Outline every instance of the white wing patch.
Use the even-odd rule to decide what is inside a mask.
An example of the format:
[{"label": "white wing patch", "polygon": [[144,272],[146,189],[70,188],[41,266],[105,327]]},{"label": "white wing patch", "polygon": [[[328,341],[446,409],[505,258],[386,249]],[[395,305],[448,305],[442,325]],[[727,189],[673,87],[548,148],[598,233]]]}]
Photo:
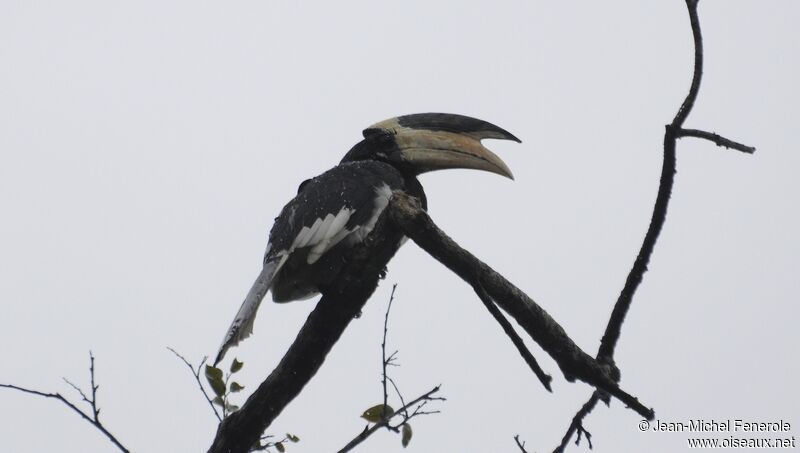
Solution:
[{"label": "white wing patch", "polygon": [[[345,237],[353,231],[347,229],[346,225],[353,212],[345,209],[341,211],[334,217],[328,215],[322,225],[328,224],[326,229],[320,228],[319,233],[319,239],[310,251],[307,260],[308,264],[312,264],[318,260],[324,253],[337,244]],[[329,224],[327,221],[332,218]]]},{"label": "white wing patch", "polygon": [[375,198],[372,213],[365,224],[355,226],[351,229],[346,228],[348,222],[356,210],[349,208],[343,208],[336,214],[329,214],[323,218],[316,220],[311,226],[303,227],[294,240],[289,249],[278,254],[282,259],[278,266],[280,268],[289,255],[299,248],[310,247],[307,259],[307,264],[313,264],[325,253],[346,238],[351,243],[362,242],[373,229],[383,210],[387,207],[393,191],[386,183],[375,188]]},{"label": "white wing patch", "polygon": [[392,195],[392,190],[385,182],[382,186],[375,188],[376,197],[374,201],[374,208],[372,213],[366,224],[354,231],[352,236],[351,243],[359,242],[363,241],[374,228],[376,223],[384,209],[387,207]]},{"label": "white wing patch", "polygon": [[307,259],[307,263],[312,264],[318,260],[324,253],[337,244],[345,237],[353,231],[346,228],[347,223],[355,210],[348,208],[343,208],[336,214],[328,214],[324,219],[318,219],[310,226],[303,227],[295,238],[289,249],[281,254],[285,253],[284,259],[298,248],[311,247]]},{"label": "white wing patch", "polygon": [[[375,188],[375,197],[372,213],[365,224],[355,226],[351,229],[347,229],[347,223],[355,212],[353,208],[343,208],[336,214],[329,214],[315,221],[311,226],[303,227],[297,235],[289,248],[276,253],[268,260],[246,297],[227,333],[216,358],[215,364],[221,360],[229,348],[236,345],[252,333],[256,312],[261,302],[271,285],[274,278],[294,251],[299,248],[310,247],[306,262],[313,265],[319,258],[345,238],[352,244],[363,241],[374,228],[380,215],[387,206],[392,195],[392,190],[386,183]],[[268,244],[266,255],[271,251],[272,244]]]}]

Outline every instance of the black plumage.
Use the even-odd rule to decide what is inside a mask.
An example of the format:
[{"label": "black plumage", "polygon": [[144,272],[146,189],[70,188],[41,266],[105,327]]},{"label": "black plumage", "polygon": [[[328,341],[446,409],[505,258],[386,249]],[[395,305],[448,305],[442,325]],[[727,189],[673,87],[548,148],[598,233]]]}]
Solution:
[{"label": "black plumage", "polygon": [[[337,278],[353,246],[367,238],[394,191],[402,191],[420,199],[423,207],[427,206],[424,190],[416,177],[421,173],[444,168],[474,168],[512,177],[510,170],[499,158],[481,145],[480,140],[484,138],[519,140],[505,130],[484,121],[460,115],[429,113],[393,118],[374,125],[364,131],[364,139],[351,148],[338,165],[322,174],[301,184],[296,195],[281,211],[272,227],[262,269],[235,318],[221,346],[216,362],[220,361],[228,348],[235,345],[251,333],[258,306],[269,289],[275,302],[286,302],[311,297],[324,290],[325,286]],[[396,249],[400,247],[402,240],[392,245]]]},{"label": "black plumage", "polygon": [[316,177],[303,183],[299,189],[297,196],[286,205],[276,219],[270,234],[270,245],[264,259],[265,263],[281,259],[281,254],[289,250],[303,228],[311,229],[315,223],[329,215],[335,215],[345,210],[353,210],[344,226],[344,230],[352,232],[333,245],[312,263],[307,263],[312,247],[307,246],[293,252],[273,279],[271,288],[274,302],[285,302],[317,295],[321,286],[328,284],[336,277],[347,255],[347,249],[364,238],[371,228],[365,233],[358,231],[375,223],[392,191],[399,190],[420,198],[425,206],[425,194],[416,178],[412,176],[408,179],[393,166],[383,162],[372,160],[344,162]]}]

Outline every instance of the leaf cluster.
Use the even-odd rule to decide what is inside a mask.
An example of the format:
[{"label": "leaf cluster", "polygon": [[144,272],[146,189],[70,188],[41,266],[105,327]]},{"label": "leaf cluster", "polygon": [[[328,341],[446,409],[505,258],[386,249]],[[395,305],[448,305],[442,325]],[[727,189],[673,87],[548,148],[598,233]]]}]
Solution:
[{"label": "leaf cluster", "polygon": [[229,371],[226,373],[220,368],[210,365],[205,365],[205,376],[207,381],[215,395],[212,402],[222,408],[224,418],[229,414],[238,410],[239,406],[231,403],[229,399],[231,394],[241,392],[245,387],[232,379],[233,375],[242,369],[244,364],[235,358],[229,367]]}]

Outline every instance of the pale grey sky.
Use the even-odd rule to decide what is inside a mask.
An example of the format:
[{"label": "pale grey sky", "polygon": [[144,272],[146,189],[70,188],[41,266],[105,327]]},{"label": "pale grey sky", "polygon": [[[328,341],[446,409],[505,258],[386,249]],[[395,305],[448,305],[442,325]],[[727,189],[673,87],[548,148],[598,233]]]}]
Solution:
[{"label": "pale grey sky", "polygon": [[[171,345],[195,362],[214,351],[258,269],[272,220],[302,180],[334,166],[369,124],[399,114],[432,111],[461,113],[488,120],[515,133],[524,143],[486,142],[514,171],[516,182],[474,171],[441,172],[423,176],[433,219],[456,240],[512,280],[549,311],[584,349],[594,354],[610,310],[647,227],[660,171],[662,133],[688,89],[692,58],[691,35],[683,1],[557,2],[314,2],[100,1],[40,2],[3,0],[0,10],[0,246],[0,339],[5,346],[0,381],[71,394],[61,376],[85,385],[89,349],[96,353],[103,421],[134,452],[206,451],[217,424],[184,366],[165,349]],[[685,126],[711,130],[758,147],[752,157],[689,138],[679,142],[677,179],[666,226],[624,328],[617,356],[626,389],[654,407],[660,420],[716,419],[787,420],[800,435],[800,370],[797,354],[800,159],[797,136],[800,69],[800,5],[795,1],[704,0],[700,6],[707,56],[704,82],[696,108]],[[360,412],[381,400],[379,340],[391,283],[399,282],[389,339],[403,367],[391,371],[407,397],[443,383],[441,414],[415,420],[411,452],[515,452],[512,436],[519,433],[531,451],[551,451],[590,388],[565,382],[552,361],[535,345],[531,349],[555,379],[553,395],[544,391],[470,288],[409,241],[390,265],[389,275],[309,385],[269,429],[273,433],[293,432],[302,438],[289,452],[334,452],[364,427]],[[113,452],[114,448],[101,434],[55,402],[0,390],[2,452]],[[252,337],[231,354],[244,360],[242,401],[279,360],[314,304],[263,305]],[[610,410],[601,406],[587,421],[596,452],[685,451],[687,434],[639,433],[638,416],[614,402]],[[402,452],[399,437],[382,431],[359,451]]]}]

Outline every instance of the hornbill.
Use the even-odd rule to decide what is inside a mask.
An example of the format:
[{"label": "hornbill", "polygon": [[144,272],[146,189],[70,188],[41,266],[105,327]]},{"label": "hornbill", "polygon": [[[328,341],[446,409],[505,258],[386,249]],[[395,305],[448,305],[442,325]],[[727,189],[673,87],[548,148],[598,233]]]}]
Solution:
[{"label": "hornbill", "polygon": [[[403,191],[419,199],[426,210],[426,197],[417,176],[424,172],[452,168],[468,168],[488,171],[513,179],[512,173],[504,162],[480,143],[483,138],[521,141],[503,129],[485,121],[461,115],[437,113],[424,113],[401,116],[380,122],[362,131],[364,139],[351,148],[338,165],[318,176],[301,183],[296,196],[283,208],[271,229],[261,271],[229,328],[214,363],[222,359],[227,350],[251,334],[256,312],[267,291],[271,289],[274,302],[286,302],[309,298],[323,292],[326,284],[334,281],[352,249],[370,234],[383,210],[387,207],[393,191]],[[397,250],[404,238],[392,246]]]}]

